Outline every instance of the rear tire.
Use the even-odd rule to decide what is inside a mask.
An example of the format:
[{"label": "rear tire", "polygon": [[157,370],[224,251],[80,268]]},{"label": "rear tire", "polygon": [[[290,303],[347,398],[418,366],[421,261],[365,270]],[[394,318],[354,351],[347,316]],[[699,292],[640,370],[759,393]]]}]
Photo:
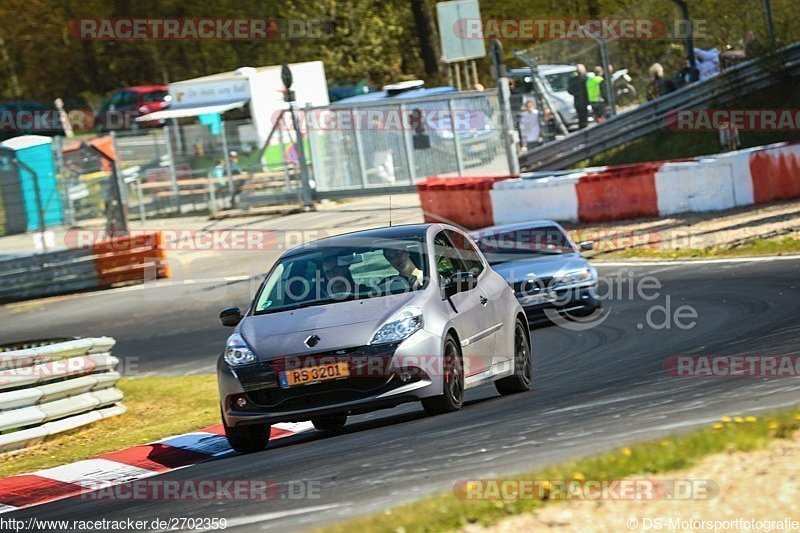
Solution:
[{"label": "rear tire", "polygon": [[223,416],[223,425],[228,442],[235,451],[245,454],[252,453],[264,450],[269,442],[270,432],[270,424],[257,424],[229,427],[225,422]]},{"label": "rear tire", "polygon": [[514,332],[514,357],[515,371],[513,375],[499,380],[495,382],[495,386],[498,392],[502,395],[506,395],[529,391],[531,386],[532,378],[532,368],[529,343],[528,331],[524,324],[519,320],[517,320]]},{"label": "rear tire", "polygon": [[422,405],[428,415],[443,414],[460,410],[463,404],[464,388],[463,361],[458,346],[452,336],[448,335],[445,341],[443,368],[443,395],[422,399]]},{"label": "rear tire", "polygon": [[341,432],[345,425],[347,420],[347,415],[342,415],[338,416],[333,416],[314,418],[311,419],[312,424],[317,430],[332,433],[337,433]]}]

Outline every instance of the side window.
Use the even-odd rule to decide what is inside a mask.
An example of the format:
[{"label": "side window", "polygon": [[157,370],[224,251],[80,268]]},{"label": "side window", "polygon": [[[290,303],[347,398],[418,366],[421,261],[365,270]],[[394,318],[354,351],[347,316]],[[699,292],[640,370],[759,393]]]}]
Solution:
[{"label": "side window", "polygon": [[440,283],[450,279],[453,274],[457,272],[466,270],[466,266],[461,259],[457,251],[447,237],[444,231],[437,234],[434,240],[434,252],[437,272],[439,276]]},{"label": "side window", "polygon": [[136,104],[137,98],[137,94],[132,92],[125,92],[123,97],[122,100],[121,105],[132,105]]},{"label": "side window", "polygon": [[165,91],[153,91],[151,92],[143,93],[141,96],[141,102],[155,102],[163,100],[169,94]]},{"label": "side window", "polygon": [[450,230],[446,230],[447,235],[458,252],[466,267],[465,270],[472,272],[477,276],[484,270],[484,267],[479,254],[473,243],[470,241],[469,237],[464,234]]}]

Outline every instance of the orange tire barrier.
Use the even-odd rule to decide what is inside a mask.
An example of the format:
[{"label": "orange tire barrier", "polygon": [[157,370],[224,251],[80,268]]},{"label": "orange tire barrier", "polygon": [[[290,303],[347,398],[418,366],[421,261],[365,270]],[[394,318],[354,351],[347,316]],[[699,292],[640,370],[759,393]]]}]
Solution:
[{"label": "orange tire barrier", "polygon": [[658,201],[655,182],[655,174],[663,163],[659,162],[610,167],[602,172],[582,176],[576,186],[578,202],[578,214],[580,221],[589,222],[630,219],[644,217],[659,217]]},{"label": "orange tire barrier", "polygon": [[800,157],[795,153],[779,150],[773,152],[767,151],[751,153],[749,163],[753,186],[753,198],[755,203],[763,203],[777,200],[795,198],[800,197]]},{"label": "orange tire barrier", "polygon": [[484,227],[493,224],[493,215],[491,198],[489,193],[494,183],[516,177],[515,176],[454,177],[432,176],[417,183],[417,190],[419,194],[425,222],[444,222],[471,229]]},{"label": "orange tire barrier", "polygon": [[163,238],[160,232],[156,233],[117,237],[92,245],[91,249],[94,255],[94,264],[99,286],[106,287],[117,284],[136,281],[143,282],[147,280],[170,277],[172,272],[165,263],[166,256],[163,246]]}]

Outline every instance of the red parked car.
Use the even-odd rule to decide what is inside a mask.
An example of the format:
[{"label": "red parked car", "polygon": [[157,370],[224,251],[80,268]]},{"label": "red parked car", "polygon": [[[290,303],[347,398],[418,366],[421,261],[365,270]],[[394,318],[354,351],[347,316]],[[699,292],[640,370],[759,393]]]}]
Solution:
[{"label": "red parked car", "polygon": [[165,108],[169,102],[168,85],[148,85],[142,86],[129,87],[117,91],[104,101],[100,108],[95,114],[95,127],[97,131],[103,131],[157,127],[163,125],[163,121],[135,122],[136,118]]}]

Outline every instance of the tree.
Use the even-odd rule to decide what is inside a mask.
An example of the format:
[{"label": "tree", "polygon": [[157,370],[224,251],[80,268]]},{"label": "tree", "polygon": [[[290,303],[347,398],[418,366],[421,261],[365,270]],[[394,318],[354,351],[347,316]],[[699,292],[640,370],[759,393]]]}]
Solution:
[{"label": "tree", "polygon": [[420,55],[423,61],[425,73],[430,77],[439,75],[439,54],[436,31],[430,9],[426,0],[411,0],[411,9],[413,14],[414,22],[419,43]]}]

